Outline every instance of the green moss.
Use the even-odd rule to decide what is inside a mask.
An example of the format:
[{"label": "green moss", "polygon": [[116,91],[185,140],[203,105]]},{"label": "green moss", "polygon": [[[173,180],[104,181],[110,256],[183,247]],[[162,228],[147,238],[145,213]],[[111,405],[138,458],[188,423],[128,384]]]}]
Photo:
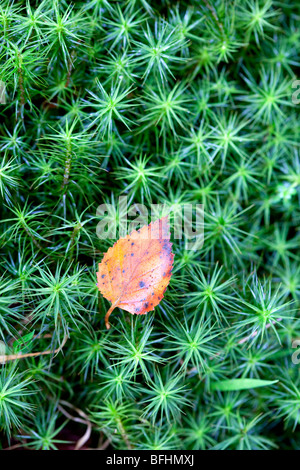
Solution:
[{"label": "green moss", "polygon": [[[295,449],[299,441],[300,377],[293,341],[300,336],[299,308],[300,290],[300,210],[299,109],[296,78],[300,76],[299,2],[201,0],[147,2],[143,0],[113,2],[102,0],[68,2],[64,0],[22,1],[2,0],[0,8],[0,83],[5,85],[5,101],[0,91],[0,214],[0,351],[15,357],[3,364],[0,376],[0,445],[7,448],[10,440],[28,449],[61,449],[67,435],[83,437],[87,421],[92,422],[92,438],[85,446],[115,449]],[[115,240],[98,239],[96,230],[100,217],[96,207],[103,203],[111,204],[109,229],[123,213],[118,197],[127,196],[127,204],[164,204],[179,213],[185,204],[204,204],[204,244],[198,251],[189,249],[187,233],[181,240],[173,236],[174,267],[171,282],[159,306],[145,316],[133,316],[118,309],[110,330],[106,331],[104,317],[109,305],[96,288],[96,272],[103,255]],[[244,379],[259,379],[268,384],[259,388],[230,390],[230,381],[241,384]],[[222,380],[229,390],[214,386]],[[37,354],[19,359],[15,354]],[[82,419],[79,425],[71,416]]]}]

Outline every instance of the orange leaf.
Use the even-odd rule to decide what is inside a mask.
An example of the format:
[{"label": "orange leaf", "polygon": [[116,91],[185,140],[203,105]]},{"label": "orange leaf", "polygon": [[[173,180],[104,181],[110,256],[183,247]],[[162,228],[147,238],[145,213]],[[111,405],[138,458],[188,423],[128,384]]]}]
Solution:
[{"label": "orange leaf", "polygon": [[117,306],[133,314],[145,314],[159,304],[170,281],[174,255],[171,250],[170,234],[167,216],[147,225],[125,237],[121,238],[110,248],[104,256],[97,272],[97,286],[104,297],[112,303],[105,317],[106,328],[110,328],[108,320],[111,313]]}]

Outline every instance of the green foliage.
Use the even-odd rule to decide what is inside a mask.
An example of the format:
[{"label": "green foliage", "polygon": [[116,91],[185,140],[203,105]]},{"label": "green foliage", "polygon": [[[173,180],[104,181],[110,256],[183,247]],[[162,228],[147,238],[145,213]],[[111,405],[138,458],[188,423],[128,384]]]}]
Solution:
[{"label": "green foliage", "polygon": [[[300,381],[296,339],[300,337],[299,307],[300,303],[299,231],[300,175],[299,105],[292,98],[300,64],[299,1],[251,0],[200,0],[148,2],[144,0],[32,1],[2,0],[0,8],[0,79],[5,85],[5,103],[0,104],[0,440],[1,449],[12,445],[28,449],[60,449],[69,446],[117,449],[297,449],[300,436]],[[120,196],[126,196],[131,219],[139,214],[139,204],[164,204],[178,214],[186,204],[204,204],[204,245],[191,251],[186,232],[181,240],[173,236],[174,267],[171,282],[158,308],[144,316],[133,316],[118,309],[110,330],[106,331],[103,318],[110,305],[98,292],[96,281],[97,264],[114,241],[98,238],[96,228],[100,218],[97,208],[102,202],[111,204],[109,230],[124,211],[118,205]]]}]

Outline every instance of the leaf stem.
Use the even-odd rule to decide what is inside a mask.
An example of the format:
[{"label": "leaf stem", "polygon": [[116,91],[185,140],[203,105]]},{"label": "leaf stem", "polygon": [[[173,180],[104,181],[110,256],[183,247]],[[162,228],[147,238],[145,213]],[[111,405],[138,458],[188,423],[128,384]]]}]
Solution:
[{"label": "leaf stem", "polygon": [[113,304],[111,306],[107,312],[105,316],[105,324],[108,331],[110,329],[109,318],[110,315],[117,305],[119,301],[119,299],[117,299],[117,301]]}]

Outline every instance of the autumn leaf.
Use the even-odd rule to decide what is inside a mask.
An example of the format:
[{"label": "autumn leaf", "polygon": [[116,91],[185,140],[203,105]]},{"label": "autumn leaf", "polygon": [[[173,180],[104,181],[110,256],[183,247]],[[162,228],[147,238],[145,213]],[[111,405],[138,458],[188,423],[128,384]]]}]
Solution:
[{"label": "autumn leaf", "polygon": [[167,217],[163,217],[138,230],[134,230],[131,234],[118,240],[107,252],[104,256],[97,272],[97,286],[104,297],[112,303],[105,317],[105,323],[108,330],[110,327],[108,319],[113,310],[118,307],[133,314],[145,314],[159,304],[170,281],[174,255],[172,251],[172,244],[170,240],[170,231]]}]

